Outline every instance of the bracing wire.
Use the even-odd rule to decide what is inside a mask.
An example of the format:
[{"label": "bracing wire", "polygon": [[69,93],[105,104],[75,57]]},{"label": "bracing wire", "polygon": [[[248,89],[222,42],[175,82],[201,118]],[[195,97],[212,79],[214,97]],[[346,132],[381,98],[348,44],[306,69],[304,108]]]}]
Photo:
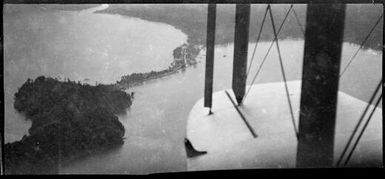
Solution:
[{"label": "bracing wire", "polygon": [[[255,53],[260,37],[265,20],[267,12],[269,11],[274,33],[274,39],[271,43],[269,48],[260,65],[251,83],[253,84],[261,70],[263,65],[264,64],[271,49],[275,42],[277,47],[282,74],[285,85],[285,89],[290,109],[292,120],[296,134],[298,139],[298,131],[295,123],[293,111],[290,98],[287,84],[286,75],[284,69],[281,55],[278,42],[278,36],[291,10],[292,11],[298,25],[304,36],[305,32],[296,12],[292,4],[286,15],[279,28],[276,32],[275,28],[274,20],[272,14],[272,10],[269,4],[266,9],[265,14],[263,18],[263,22],[258,35],[255,47],[254,48],[253,54],[251,58],[251,62],[248,68],[247,72],[247,76],[249,75],[251,67],[255,54]],[[341,72],[340,77],[343,75],[350,65],[354,60],[358,53],[371,35],[383,16],[383,12],[382,14],[377,20],[375,24],[370,31],[354,54],[350,59],[348,63]],[[351,137],[344,151],[339,160],[337,165],[339,165],[350,144],[352,139],[357,131],[355,128],[355,131]],[[250,85],[245,95],[244,100],[251,89],[252,85]],[[354,149],[353,149],[349,155],[348,159],[345,163],[345,166],[350,157]],[[359,123],[356,127],[357,129],[362,121],[361,118]],[[368,109],[365,109],[364,115],[366,113]],[[371,99],[370,105],[373,99]],[[373,114],[373,110],[372,112],[371,116]]]},{"label": "bracing wire", "polygon": [[290,111],[291,116],[294,129],[297,138],[298,140],[298,131],[296,126],[295,119],[292,107],[291,100],[289,94],[289,89],[288,89],[286,76],[283,63],[281,54],[278,41],[278,37],[276,31],[274,20],[272,13],[272,10],[270,6],[269,12],[272,25],[273,29],[274,37],[274,39],[276,46],[279,58],[279,59],[281,70],[282,75],[284,82],[286,93],[287,98]]},{"label": "bracing wire", "polygon": [[[274,44],[274,40],[272,40],[272,41],[259,67],[256,74],[255,74],[253,79],[251,83],[252,84],[254,83],[266,60],[269,54],[271,49]],[[280,26],[277,33],[278,36],[281,31],[283,26],[286,21],[287,18],[290,12],[293,7],[293,5],[291,5],[285,16],[285,17],[280,25]],[[243,99],[246,99],[246,97],[248,94],[252,86],[253,85],[250,85]],[[267,7],[270,9],[270,6]]]},{"label": "bracing wire", "polygon": [[305,30],[304,30],[302,25],[296,12],[294,8],[292,10],[297,23],[303,35],[305,35]]},{"label": "bracing wire", "polygon": [[[377,93],[380,88],[382,83],[382,79],[381,79],[376,89],[368,103],[356,126],[345,147],[337,163],[337,167],[341,164],[342,160],[346,153],[362,121],[374,99]],[[346,66],[343,69],[339,77],[341,78],[348,68],[351,65],[358,53],[363,47],[363,46],[369,38],[382,18],[383,18],[383,13],[382,13],[377,20],[365,38],[360,45],[360,47],[356,50],[354,54],[350,59]],[[344,163],[344,166],[346,166],[352,155],[363,133],[379,103],[381,99],[382,95],[382,93],[376,104],[364,126],[359,135],[358,138],[354,144],[353,147]]]},{"label": "bracing wire", "polygon": [[[345,66],[340,75],[341,78],[343,75],[350,65],[354,60],[358,53],[366,42],[374,30],[377,25],[378,25],[380,21],[383,16],[383,13],[377,20],[375,24],[369,33],[363,41],[360,46],[356,51],[352,57],[350,59],[347,65]],[[292,9],[295,18],[296,18],[297,23],[303,34],[304,36],[305,32],[302,25],[294,8],[293,9],[293,5],[292,4],[286,15],[279,29],[277,34],[279,35],[279,34],[284,23],[286,19],[286,17]],[[269,48],[260,65],[251,83],[252,84],[254,83],[262,68],[273,45],[274,43],[274,41],[272,41]],[[246,77],[248,77],[254,57],[256,49],[257,43],[256,43],[251,60],[252,60],[248,68],[247,75]],[[244,98],[245,99],[248,94],[250,90],[252,85],[251,84],[247,91]],[[265,17],[267,12],[267,10],[265,13]],[[260,32],[262,30],[262,26],[261,28]],[[270,6],[266,7],[269,8],[270,8]]]},{"label": "bracing wire", "polygon": [[341,78],[345,72],[351,64],[357,55],[359,51],[363,48],[363,46],[369,38],[372,33],[375,29],[377,25],[378,25],[380,21],[383,16],[383,12],[380,17],[377,20],[375,24],[371,29],[367,36],[365,38],[360,45],[360,46],[356,51],[352,57],[350,59],[348,63],[344,68],[341,73],[339,77]]},{"label": "bracing wire", "polygon": [[382,84],[382,79],[381,79],[375,90],[372,95],[367,105],[354,129],[350,137],[349,137],[348,141],[343,150],[343,151],[340,156],[338,160],[336,165],[339,166],[341,164],[342,160],[344,157],[349,147],[350,146],[353,139],[356,134],[356,133],[364,118],[364,117],[369,109],[369,108],[374,100]]},{"label": "bracing wire", "polygon": [[258,43],[260,39],[261,33],[263,29],[264,23],[267,15],[268,7],[270,6],[267,6],[265,12],[262,22],[259,32],[257,36],[256,43],[254,47],[251,59],[251,61],[248,68],[246,76],[247,79],[248,76],[250,71],[254,58]]},{"label": "bracing wire", "polygon": [[[348,142],[344,148],[344,149],[341,155],[338,160],[336,165],[339,166],[341,163],[358,129],[362,122],[364,117],[366,114],[376,95],[381,86],[382,82],[382,79],[381,79],[377,87],[364,111],[359,120],[353,132],[348,141]],[[363,46],[369,38],[380,21],[383,17],[383,13],[382,13],[377,20],[375,24],[374,24],[369,32],[365,38],[360,45],[360,46],[355,52],[352,56],[347,64],[343,69],[339,77],[341,78],[348,68],[352,63],[360,50],[361,50]],[[344,164],[345,166],[350,158],[351,154],[349,154],[348,158],[345,162]],[[354,149],[352,149],[351,153],[352,153]]]},{"label": "bracing wire", "polygon": [[348,156],[345,162],[344,161],[344,165],[345,167],[348,163],[352,155],[358,144],[370,121],[378,105],[382,98],[382,93],[381,93],[375,105],[370,114],[359,135],[356,141],[353,146],[353,147]]}]

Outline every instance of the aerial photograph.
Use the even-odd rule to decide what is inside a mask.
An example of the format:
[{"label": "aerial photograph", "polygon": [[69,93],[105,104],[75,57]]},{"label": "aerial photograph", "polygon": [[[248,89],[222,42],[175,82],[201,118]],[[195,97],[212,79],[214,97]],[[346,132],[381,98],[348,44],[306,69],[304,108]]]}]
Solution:
[{"label": "aerial photograph", "polygon": [[36,3],[3,3],[2,49],[3,59],[3,114],[1,146],[1,175],[48,174],[94,174],[147,175],[151,174],[199,172],[204,171],[271,170],[315,168],[383,168],[383,141],[382,86],[384,7],[381,2],[363,3],[273,3],[250,1],[223,3],[208,0],[197,3],[99,3],[90,4]]}]

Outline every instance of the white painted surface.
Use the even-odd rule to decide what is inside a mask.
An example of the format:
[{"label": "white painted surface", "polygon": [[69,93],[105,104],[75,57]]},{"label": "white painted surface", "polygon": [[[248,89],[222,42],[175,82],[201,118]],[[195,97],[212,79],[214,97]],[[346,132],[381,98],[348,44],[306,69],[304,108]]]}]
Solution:
[{"label": "white painted surface", "polygon": [[[283,82],[254,85],[244,101],[244,105],[240,108],[242,112],[259,137],[253,138],[249,130],[226,95],[224,91],[215,92],[213,95],[213,115],[208,115],[208,108],[203,108],[203,98],[196,103],[190,112],[187,125],[187,136],[197,150],[207,151],[208,154],[193,158],[187,159],[188,170],[209,170],[232,169],[261,168],[291,168],[295,167],[297,148],[297,141],[292,123],[288,104],[285,93],[284,84]],[[357,167],[364,166],[382,166],[382,108],[377,108],[348,165]],[[367,103],[339,91],[338,98],[337,114],[334,157],[336,162],[345,146]],[[288,83],[289,90],[297,126],[298,122],[301,85],[301,81],[293,81]],[[231,90],[228,90],[231,95],[235,99]]]}]

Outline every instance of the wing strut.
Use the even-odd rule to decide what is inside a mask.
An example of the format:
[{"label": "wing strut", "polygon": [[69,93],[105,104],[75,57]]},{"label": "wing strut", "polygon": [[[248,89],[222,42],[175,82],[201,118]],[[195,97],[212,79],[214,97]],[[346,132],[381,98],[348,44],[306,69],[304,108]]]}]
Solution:
[{"label": "wing strut", "polygon": [[204,107],[209,107],[210,109],[209,115],[210,113],[211,115],[212,102],[213,82],[214,55],[215,37],[215,33],[216,13],[216,4],[209,4],[208,7],[207,27],[206,48],[206,63],[205,80],[204,101]]},{"label": "wing strut", "polygon": [[309,167],[333,167],[333,157],[336,113],[341,54],[343,39],[345,12],[345,4],[332,4],[309,4],[307,10],[304,57],[303,63],[302,86],[301,93],[299,125],[299,138],[297,152],[297,159],[296,166],[300,168]]},{"label": "wing strut", "polygon": [[250,12],[250,4],[236,4],[235,24],[234,47],[233,71],[232,88],[237,101],[238,105],[241,105],[241,103],[245,94],[246,83],[247,71],[247,56],[248,52],[249,34]]}]

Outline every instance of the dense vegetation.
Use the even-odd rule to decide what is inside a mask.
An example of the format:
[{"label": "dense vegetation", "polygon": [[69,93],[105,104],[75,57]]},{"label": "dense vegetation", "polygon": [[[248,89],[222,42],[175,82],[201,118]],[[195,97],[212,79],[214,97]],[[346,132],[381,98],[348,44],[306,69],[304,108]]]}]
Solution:
[{"label": "dense vegetation", "polygon": [[166,69],[159,71],[154,71],[142,73],[134,73],[127,75],[122,76],[120,81],[117,81],[116,85],[120,88],[123,89],[139,85],[146,81],[162,77],[178,72],[170,67],[167,69]]},{"label": "dense vegetation", "polygon": [[196,58],[200,51],[200,47],[189,44],[183,44],[173,50],[173,54],[174,60],[169,66],[169,67],[163,70],[158,71],[154,71],[142,73],[134,73],[127,75],[122,76],[120,81],[116,82],[117,87],[121,89],[128,88],[134,86],[139,85],[146,81],[163,77],[172,74],[176,73],[179,69],[182,69],[195,64],[197,63]]},{"label": "dense vegetation", "polygon": [[57,173],[58,167],[76,159],[113,148],[123,144],[123,137],[126,130],[114,114],[123,113],[131,104],[131,97],[123,91],[117,90],[111,86],[102,85],[92,86],[85,84],[76,83],[72,81],[61,81],[51,78],[41,76],[33,80],[28,79],[15,94],[15,101],[14,106],[16,110],[26,115],[27,119],[32,120],[32,125],[29,131],[29,135],[23,137],[21,141],[5,144],[4,151],[5,172],[8,174],[16,174]]},{"label": "dense vegetation", "polygon": [[196,46],[189,44],[184,44],[178,47],[173,50],[173,55],[174,59],[179,59],[184,58],[183,55],[184,54],[183,51],[185,51],[186,58],[189,60],[193,60],[199,53],[201,49],[197,46]]},{"label": "dense vegetation", "polygon": [[[205,44],[207,12],[207,6],[198,4],[158,5],[131,5],[112,4],[105,10],[97,11],[100,13],[108,13],[125,15],[151,21],[166,23],[172,25],[181,30],[188,35],[188,42],[192,44]],[[347,6],[345,25],[345,33],[344,41],[353,43],[360,44],[368,33],[375,22],[382,12],[382,5],[366,4],[353,4]],[[217,5],[217,11],[216,44],[233,43],[234,23],[235,6],[232,4]],[[252,5],[250,29],[250,40],[255,41],[262,19],[266,6],[264,5]],[[303,34],[300,29],[292,12],[288,18],[279,37],[280,39],[291,38],[303,38]],[[364,47],[378,50],[382,50],[382,20]],[[281,23],[290,5],[272,5],[273,13],[276,25]],[[305,26],[306,12],[306,5],[296,4],[294,8],[302,25]],[[267,17],[265,26],[261,36],[261,40],[271,40],[273,35],[269,17]]]}]

